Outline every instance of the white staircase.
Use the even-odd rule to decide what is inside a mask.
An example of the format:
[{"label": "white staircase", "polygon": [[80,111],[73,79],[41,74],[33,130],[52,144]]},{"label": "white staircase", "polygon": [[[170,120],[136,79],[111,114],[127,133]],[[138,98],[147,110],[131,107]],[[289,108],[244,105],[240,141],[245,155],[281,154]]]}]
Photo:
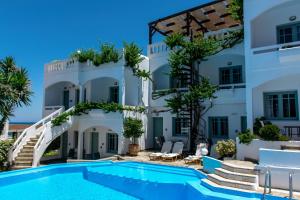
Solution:
[{"label": "white staircase", "polygon": [[236,188],[244,190],[250,190],[254,191],[257,190],[258,186],[258,176],[252,167],[239,166],[232,164],[227,163],[223,163],[221,168],[216,168],[215,170],[215,174],[208,174],[207,179],[215,184],[227,187]]},{"label": "white staircase", "polygon": [[[10,150],[9,155],[9,160],[11,164],[13,169],[19,169],[33,167],[38,166],[41,158],[45,151],[52,141],[66,131],[72,126],[73,122],[73,117],[69,117],[68,121],[61,125],[56,127],[52,127],[51,121],[56,117],[63,113],[65,109],[62,107],[33,125],[24,130],[15,142]],[[65,113],[75,108],[73,107],[65,111]]]}]

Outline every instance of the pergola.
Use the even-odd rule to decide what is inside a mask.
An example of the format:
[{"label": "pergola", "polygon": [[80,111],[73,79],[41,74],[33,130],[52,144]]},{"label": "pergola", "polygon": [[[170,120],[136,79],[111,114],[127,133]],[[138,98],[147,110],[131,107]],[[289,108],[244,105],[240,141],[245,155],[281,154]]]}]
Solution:
[{"label": "pergola", "polygon": [[154,21],[149,23],[149,44],[152,44],[152,39],[155,34],[158,33],[164,36],[167,36],[173,33],[180,33],[191,38],[197,37],[202,35],[207,32],[212,31],[239,26],[241,25],[241,22],[233,19],[228,11],[229,4],[232,0],[215,0],[215,1],[182,11],[160,19]]}]

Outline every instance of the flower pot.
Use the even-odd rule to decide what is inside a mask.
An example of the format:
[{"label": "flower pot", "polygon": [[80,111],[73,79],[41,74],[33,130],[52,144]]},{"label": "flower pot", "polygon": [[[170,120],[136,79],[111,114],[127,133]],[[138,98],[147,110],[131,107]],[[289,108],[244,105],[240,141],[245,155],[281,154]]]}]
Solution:
[{"label": "flower pot", "polygon": [[129,144],[129,149],[128,149],[130,157],[131,156],[137,156],[140,149],[139,145],[137,144]]}]

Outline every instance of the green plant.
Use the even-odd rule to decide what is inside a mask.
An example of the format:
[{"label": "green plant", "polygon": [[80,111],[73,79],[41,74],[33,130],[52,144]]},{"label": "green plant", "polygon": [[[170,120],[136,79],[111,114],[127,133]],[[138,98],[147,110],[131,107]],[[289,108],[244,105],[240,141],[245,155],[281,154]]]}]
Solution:
[{"label": "green plant", "polygon": [[43,155],[43,157],[50,157],[59,155],[59,150],[52,150],[45,152]]},{"label": "green plant", "polygon": [[4,128],[6,122],[10,116],[13,116],[13,112],[16,107],[22,107],[23,105],[28,106],[30,103],[30,99],[33,93],[31,90],[31,83],[29,79],[27,70],[24,68],[18,68],[13,58],[11,57],[7,57],[0,61],[0,117],[1,115],[0,122],[0,135]]},{"label": "green plant", "polygon": [[146,71],[145,69],[140,69],[139,65],[144,59],[145,58],[141,56],[142,54],[142,49],[139,48],[136,44],[132,43],[124,43],[124,50],[125,66],[130,67],[132,70],[134,75],[140,78],[143,78],[148,79],[152,81],[150,71]]},{"label": "green plant", "polygon": [[2,168],[4,167],[4,163],[8,161],[8,154],[9,150],[12,146],[14,141],[12,140],[2,140],[4,141],[0,141],[0,167]]},{"label": "green plant", "polygon": [[216,152],[222,157],[220,158],[229,157],[233,157],[231,156],[235,155],[236,151],[236,147],[235,142],[231,139],[227,140],[224,140],[218,141],[215,148],[216,148]]},{"label": "green plant", "polygon": [[70,116],[78,116],[83,114],[87,114],[89,110],[94,109],[100,109],[107,113],[112,112],[118,112],[116,111],[123,112],[124,110],[129,111],[137,112],[141,113],[145,111],[145,108],[140,106],[132,107],[134,106],[124,106],[120,104],[116,103],[109,103],[99,102],[101,103],[95,102],[83,102],[85,103],[80,103],[75,106],[74,110],[67,112],[62,113],[51,121],[53,127],[58,126],[59,126],[64,123],[68,120]]},{"label": "green plant", "polygon": [[259,137],[260,135],[260,129],[261,129],[263,125],[267,125],[272,124],[269,120],[268,122],[265,117],[258,117],[260,118],[256,118],[254,123],[253,126],[253,130],[254,134],[258,135]]},{"label": "green plant", "polygon": [[230,4],[229,3],[229,7],[228,10],[231,15],[233,19],[238,20],[243,23],[243,0],[232,0]]},{"label": "green plant", "polygon": [[272,141],[279,141],[282,136],[281,137],[280,128],[279,130],[278,126],[271,124],[267,125],[266,125],[260,129],[259,134],[259,135],[263,140]]},{"label": "green plant", "polygon": [[115,63],[120,59],[120,56],[117,49],[113,46],[115,45],[107,44],[102,44],[100,47],[100,54],[102,63],[116,62]]},{"label": "green plant", "polygon": [[249,143],[253,142],[251,141],[257,137],[252,133],[251,132],[248,128],[245,132],[242,132],[238,134],[239,140],[240,143],[245,144],[251,144]]},{"label": "green plant", "polygon": [[123,132],[124,137],[129,138],[131,138],[134,144],[135,144],[137,138],[141,137],[141,136],[144,132],[143,128],[143,124],[141,120],[139,119],[132,118],[130,117],[126,117],[124,121],[124,134]]},{"label": "green plant", "polygon": [[71,58],[74,58],[78,60],[79,62],[83,63],[89,61],[87,60],[93,61],[94,59],[94,57],[96,53],[93,49],[90,49],[86,50],[79,50],[72,54],[71,53]]}]

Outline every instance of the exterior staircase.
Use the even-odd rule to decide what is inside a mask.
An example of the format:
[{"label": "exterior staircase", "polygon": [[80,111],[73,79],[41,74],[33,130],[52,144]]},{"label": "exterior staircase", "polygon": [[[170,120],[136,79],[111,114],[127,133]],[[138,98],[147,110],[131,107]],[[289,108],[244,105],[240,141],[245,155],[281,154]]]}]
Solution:
[{"label": "exterior staircase", "polygon": [[245,190],[249,190],[254,191],[258,189],[258,176],[255,171],[253,167],[240,166],[223,162],[221,168],[216,168],[215,170],[215,174],[208,174],[207,179],[208,181],[212,182],[217,185],[227,187],[240,189]]},{"label": "exterior staircase", "polygon": [[36,144],[39,138],[39,135],[35,136],[37,137],[30,138],[30,139],[23,147],[20,151],[15,159],[14,164],[12,167],[12,169],[21,169],[33,167],[32,166],[34,154],[34,147]]},{"label": "exterior staircase", "polygon": [[[55,139],[65,132],[72,126],[73,122],[73,117],[70,117],[67,122],[61,125],[56,127],[52,127],[51,120],[63,113],[65,109],[62,107],[33,125],[23,131],[21,135],[17,139],[13,145],[9,152],[9,161],[12,169],[20,169],[38,166],[41,158],[47,148],[51,143]],[[73,107],[64,112],[68,112],[75,107]]]}]

